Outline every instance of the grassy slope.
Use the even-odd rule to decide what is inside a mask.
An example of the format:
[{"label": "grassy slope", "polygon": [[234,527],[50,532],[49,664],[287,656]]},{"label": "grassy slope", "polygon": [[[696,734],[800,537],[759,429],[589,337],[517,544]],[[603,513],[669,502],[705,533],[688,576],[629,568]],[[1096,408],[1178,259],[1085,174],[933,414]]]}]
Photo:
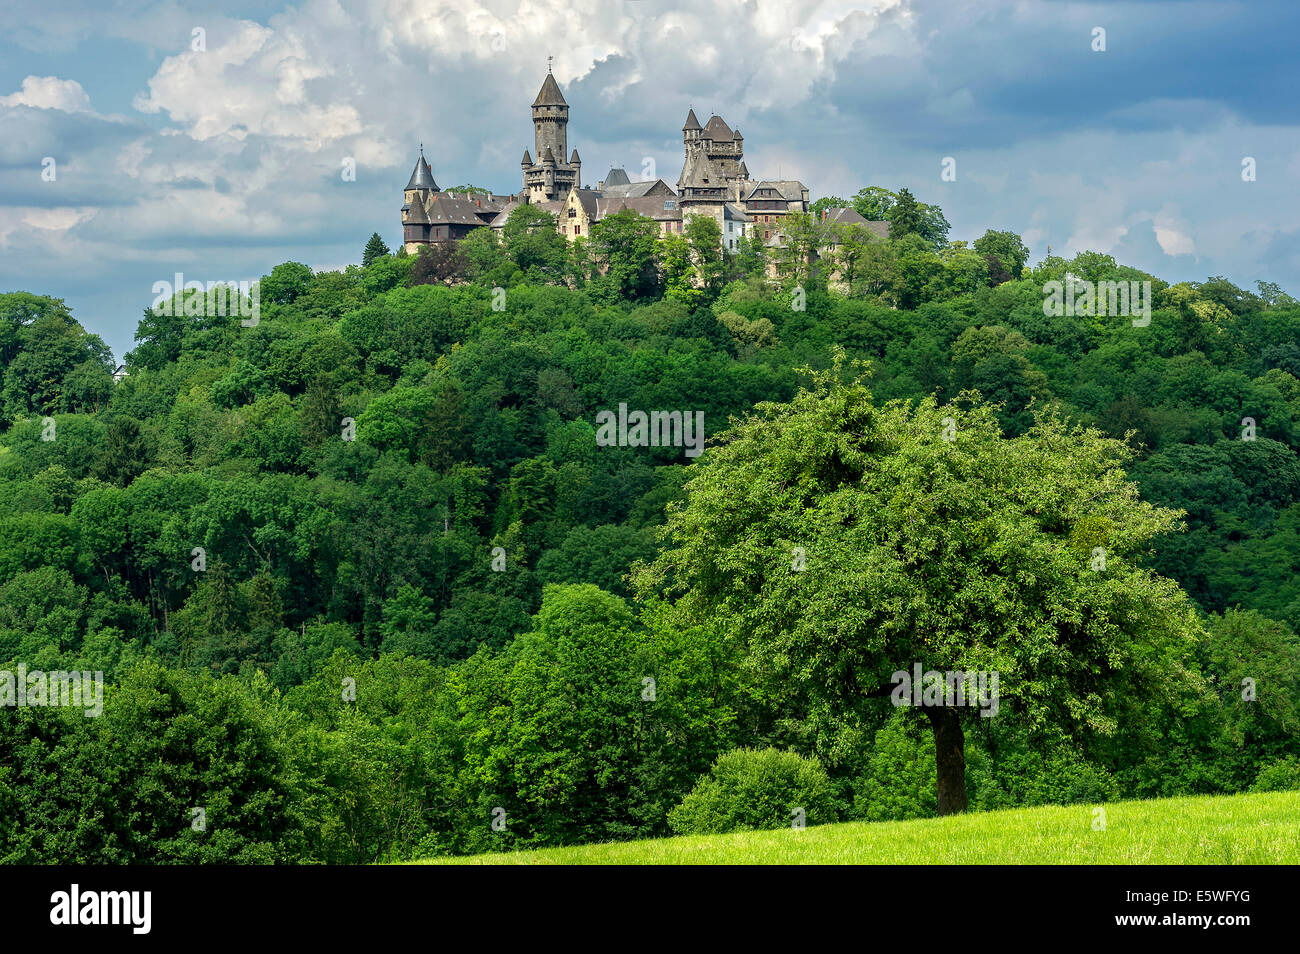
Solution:
[{"label": "grassy slope", "polygon": [[1119,802],[1105,805],[1106,831],[1093,831],[1093,805],[1051,806],[901,822],[848,823],[788,830],[671,838],[428,860],[432,863],[505,864],[928,864],[932,863],[1155,864],[1300,864],[1300,792]]}]

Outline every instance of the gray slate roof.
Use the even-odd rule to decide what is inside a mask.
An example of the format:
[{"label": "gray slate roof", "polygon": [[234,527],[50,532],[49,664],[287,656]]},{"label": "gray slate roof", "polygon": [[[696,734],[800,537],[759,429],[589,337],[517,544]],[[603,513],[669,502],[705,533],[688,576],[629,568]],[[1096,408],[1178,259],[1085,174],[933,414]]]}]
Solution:
[{"label": "gray slate roof", "polygon": [[697,130],[702,128],[694,112],[693,108],[691,108],[688,113],[683,129],[683,131],[692,130]]},{"label": "gray slate roof", "polygon": [[613,167],[609,172],[604,180],[604,187],[626,185],[630,184],[630,180],[623,168]]},{"label": "gray slate roof", "polygon": [[705,126],[703,131],[702,138],[720,142],[733,140],[735,135],[728,125],[718,115],[713,115]]},{"label": "gray slate roof", "polygon": [[613,198],[621,197],[626,198],[640,197],[650,195],[663,195],[676,198],[676,193],[661,178],[652,181],[640,182],[630,182],[625,185],[611,185],[607,180],[601,190],[601,194],[606,197]]},{"label": "gray slate roof", "polygon": [[783,199],[787,201],[801,201],[803,192],[806,188],[803,183],[797,180],[764,180],[756,184],[744,198],[748,200],[756,197],[761,190],[772,189]]},{"label": "gray slate roof", "polygon": [[708,170],[707,165],[698,152],[692,151],[687,157],[678,184],[679,188],[703,188],[720,187],[723,183],[704,183]]},{"label": "gray slate roof", "polygon": [[515,198],[513,198],[501,207],[500,211],[491,219],[490,224],[495,230],[503,227],[511,212],[524,203]]},{"label": "gray slate roof", "polygon": [[403,218],[403,224],[428,224],[429,220],[424,208],[424,203],[418,199],[415,203],[402,206],[405,214]]},{"label": "gray slate roof", "polygon": [[824,221],[833,223],[855,225],[865,225],[868,221],[853,208],[849,207],[825,209],[822,217]]},{"label": "gray slate roof", "polygon": [[741,208],[737,205],[733,203],[726,203],[724,206],[724,220],[731,220],[744,223],[753,221],[751,217]]},{"label": "gray slate roof", "polygon": [[438,187],[433,177],[430,166],[421,153],[405,190],[427,190],[438,191]]},{"label": "gray slate roof", "polygon": [[533,104],[533,107],[544,106],[568,106],[553,75],[548,73]]},{"label": "gray slate roof", "polygon": [[[628,209],[659,222],[681,220],[682,212],[676,199],[666,199],[662,196],[626,197],[603,198],[598,201],[598,217],[602,219]],[[666,209],[665,204],[672,204],[672,209]]]},{"label": "gray slate roof", "polygon": [[595,217],[598,212],[598,202],[601,195],[594,190],[588,189],[578,189],[576,191],[579,202],[585,214],[589,217]]},{"label": "gray slate roof", "polygon": [[889,239],[889,223],[885,221],[867,220],[852,208],[833,208],[825,211],[824,222],[839,224],[860,228],[882,239]]},{"label": "gray slate roof", "polygon": [[427,207],[429,224],[446,224],[479,225],[493,217],[491,208],[484,209],[475,199],[453,198],[446,194],[439,194]]}]

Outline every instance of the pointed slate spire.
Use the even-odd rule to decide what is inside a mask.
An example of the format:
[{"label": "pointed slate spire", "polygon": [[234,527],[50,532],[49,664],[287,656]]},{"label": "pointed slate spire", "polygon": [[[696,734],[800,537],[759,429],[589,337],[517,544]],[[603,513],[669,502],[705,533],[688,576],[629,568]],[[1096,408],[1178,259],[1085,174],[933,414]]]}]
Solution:
[{"label": "pointed slate spire", "polygon": [[529,166],[533,165],[533,161],[529,150],[525,149],[522,160],[521,161],[521,165],[525,166]]},{"label": "pointed slate spire", "polygon": [[686,121],[683,127],[683,131],[698,130],[702,128],[694,112],[693,108],[690,108]]},{"label": "pointed slate spire", "polygon": [[536,108],[542,106],[568,106],[553,75],[549,71],[532,106]]},{"label": "pointed slate spire", "polygon": [[577,149],[576,148],[572,150],[572,154],[570,159],[570,163],[575,165],[581,162]]},{"label": "pointed slate spire", "polygon": [[439,191],[428,163],[424,156],[421,143],[420,155],[406,188],[406,190],[424,190]]}]

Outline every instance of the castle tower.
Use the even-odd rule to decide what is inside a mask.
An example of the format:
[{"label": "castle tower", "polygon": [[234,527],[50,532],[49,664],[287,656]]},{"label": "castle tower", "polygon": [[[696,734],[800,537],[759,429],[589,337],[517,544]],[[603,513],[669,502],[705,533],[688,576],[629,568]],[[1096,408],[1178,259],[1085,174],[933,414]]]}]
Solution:
[{"label": "castle tower", "polygon": [[435,181],[429,164],[424,156],[421,143],[419,157],[404,192],[406,202],[410,203],[419,193],[440,191]]},{"label": "castle tower", "polygon": [[688,114],[682,130],[684,147],[688,153],[691,148],[691,144],[699,141],[700,135],[702,128],[692,107],[689,109]]},{"label": "castle tower", "polygon": [[569,108],[552,73],[549,71],[532,106],[532,112],[535,131],[536,154],[541,158],[549,148],[562,161],[567,152],[567,126],[569,115]]},{"label": "castle tower", "polygon": [[411,176],[404,190],[404,204],[401,209],[401,218],[403,229],[403,243],[408,252],[417,251],[419,243],[428,242],[430,234],[430,221],[427,210],[427,202],[440,191],[432,173],[431,168],[424,156],[421,144],[419,157]]},{"label": "castle tower", "polygon": [[684,164],[678,182],[679,203],[683,214],[707,214],[713,216],[725,230],[726,203],[739,201],[742,191],[742,184],[748,174],[743,165],[743,136],[731,129],[721,117],[715,114],[702,127],[691,107],[683,128]]},{"label": "castle tower", "polygon": [[563,199],[572,188],[580,186],[581,161],[575,148],[570,155],[567,149],[567,125],[569,117],[569,108],[550,69],[531,107],[534,130],[536,163],[526,150],[521,165],[524,191],[528,202],[543,202]]}]

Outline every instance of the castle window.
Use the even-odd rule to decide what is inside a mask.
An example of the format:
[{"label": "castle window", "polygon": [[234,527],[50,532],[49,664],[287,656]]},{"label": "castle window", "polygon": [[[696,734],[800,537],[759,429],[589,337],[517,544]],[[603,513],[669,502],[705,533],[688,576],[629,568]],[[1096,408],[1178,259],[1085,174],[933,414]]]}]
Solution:
[{"label": "castle window", "polygon": [[581,235],[581,226],[578,224],[574,224],[574,235]]},{"label": "castle window", "polygon": [[568,210],[568,218],[572,218],[576,217],[576,211],[573,207]]}]

